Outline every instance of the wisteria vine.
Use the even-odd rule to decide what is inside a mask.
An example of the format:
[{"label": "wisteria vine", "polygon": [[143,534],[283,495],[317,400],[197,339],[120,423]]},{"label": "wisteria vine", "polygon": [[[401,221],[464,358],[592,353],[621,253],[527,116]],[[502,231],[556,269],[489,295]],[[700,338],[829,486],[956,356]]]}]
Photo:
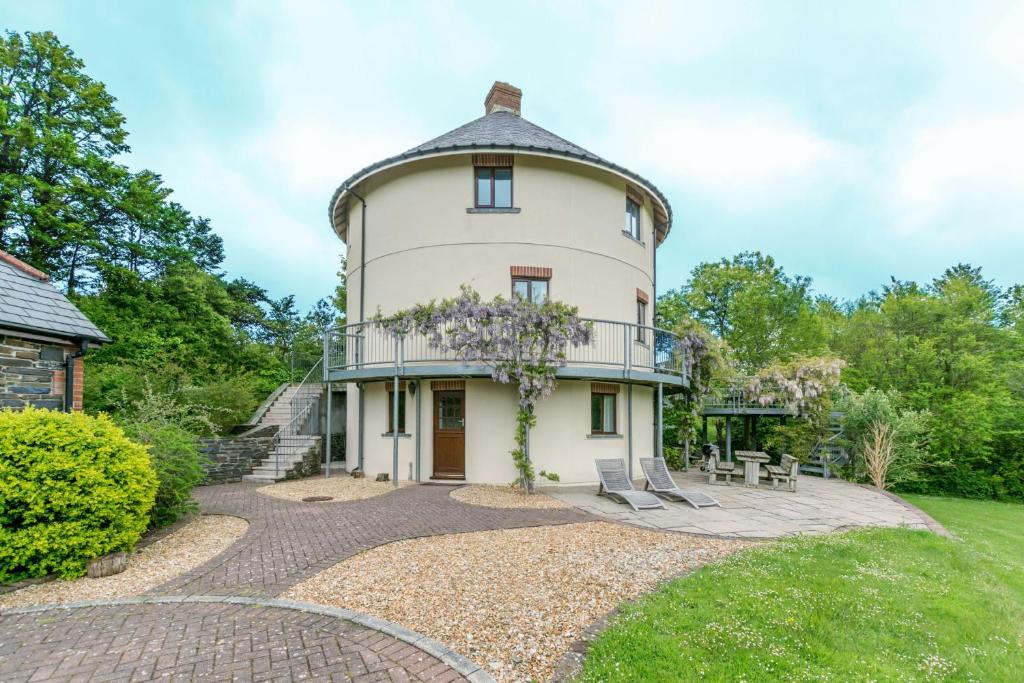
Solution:
[{"label": "wisteria vine", "polygon": [[465,364],[479,364],[490,368],[492,380],[504,384],[515,383],[519,394],[516,424],[516,446],[511,453],[519,475],[518,481],[526,492],[533,491],[534,471],[527,453],[528,430],[536,424],[535,406],[540,400],[549,396],[555,387],[557,369],[566,365],[567,349],[589,345],[592,335],[592,324],[579,318],[576,308],[554,300],[538,304],[515,296],[507,300],[500,296],[485,303],[472,288],[463,286],[459,296],[437,302],[420,304],[388,316],[378,315],[374,318],[388,334],[399,337],[415,332],[423,336],[429,346],[444,353],[452,353]]}]

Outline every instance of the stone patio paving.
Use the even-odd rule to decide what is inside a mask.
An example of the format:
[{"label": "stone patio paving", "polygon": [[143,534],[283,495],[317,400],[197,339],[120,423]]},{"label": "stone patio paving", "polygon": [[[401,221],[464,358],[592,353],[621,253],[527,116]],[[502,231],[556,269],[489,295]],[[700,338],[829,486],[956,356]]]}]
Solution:
[{"label": "stone patio paving", "polygon": [[[686,503],[666,502],[667,509],[633,511],[629,506],[595,494],[598,486],[549,488],[545,492],[582,510],[599,516],[645,527],[716,536],[765,539],[800,534],[821,534],[844,528],[862,526],[903,526],[927,530],[929,520],[919,511],[875,490],[840,480],[805,476],[799,478],[797,492],[773,490],[769,487],[749,488],[742,485],[709,485],[705,474],[692,471],[671,473],[681,489],[703,491],[719,501],[723,507],[695,509]],[[643,489],[643,480],[634,482],[635,487]]]}]

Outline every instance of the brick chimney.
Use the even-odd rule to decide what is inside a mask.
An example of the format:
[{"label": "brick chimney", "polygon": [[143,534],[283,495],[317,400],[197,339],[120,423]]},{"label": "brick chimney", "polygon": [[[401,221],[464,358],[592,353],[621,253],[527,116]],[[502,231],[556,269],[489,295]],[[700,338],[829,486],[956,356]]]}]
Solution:
[{"label": "brick chimney", "polygon": [[495,81],[485,99],[485,114],[490,114],[497,111],[505,111],[517,115],[521,115],[521,109],[522,91],[518,88],[510,84],[499,81]]}]

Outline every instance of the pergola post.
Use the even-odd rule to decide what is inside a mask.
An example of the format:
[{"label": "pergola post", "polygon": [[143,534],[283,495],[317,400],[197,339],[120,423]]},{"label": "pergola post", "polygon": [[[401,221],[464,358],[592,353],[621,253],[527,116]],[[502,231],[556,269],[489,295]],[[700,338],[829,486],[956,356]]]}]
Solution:
[{"label": "pergola post", "polygon": [[732,416],[727,414],[726,419],[726,462],[732,462]]}]

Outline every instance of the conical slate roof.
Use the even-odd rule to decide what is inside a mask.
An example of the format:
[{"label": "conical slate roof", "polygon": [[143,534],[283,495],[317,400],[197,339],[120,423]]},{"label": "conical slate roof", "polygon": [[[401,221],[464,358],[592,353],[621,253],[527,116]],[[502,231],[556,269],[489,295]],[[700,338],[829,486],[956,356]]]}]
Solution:
[{"label": "conical slate roof", "polygon": [[329,221],[337,231],[335,216],[338,200],[359,182],[381,169],[410,159],[455,151],[504,150],[560,156],[579,160],[608,169],[640,184],[654,196],[664,209],[661,219],[665,224],[660,231],[659,243],[671,226],[672,214],[668,200],[653,184],[638,174],[605,159],[511,112],[498,110],[485,115],[402,153],[382,160],[360,170],[343,182],[335,192],[329,205]]}]

